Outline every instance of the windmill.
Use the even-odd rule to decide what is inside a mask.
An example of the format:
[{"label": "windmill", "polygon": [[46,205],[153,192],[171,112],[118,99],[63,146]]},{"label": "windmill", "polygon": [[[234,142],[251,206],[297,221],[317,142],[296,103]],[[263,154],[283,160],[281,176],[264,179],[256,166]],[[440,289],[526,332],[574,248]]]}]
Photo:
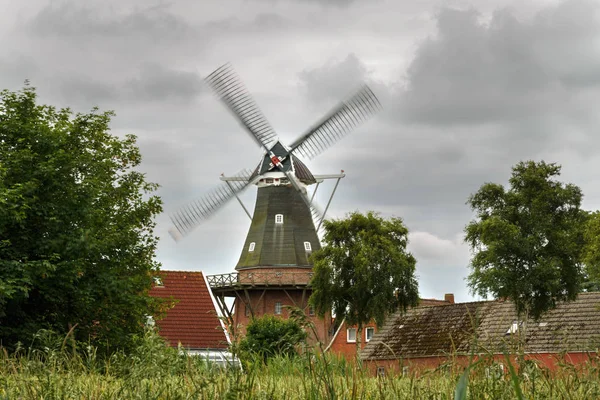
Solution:
[{"label": "windmill", "polygon": [[[232,323],[245,325],[247,318],[258,313],[283,314],[282,305],[289,302],[305,308],[312,270],[309,258],[311,252],[321,247],[317,234],[339,182],[345,174],[313,175],[300,158],[313,159],[380,109],[380,103],[369,87],[364,85],[355,93],[336,107],[320,121],[288,146],[283,144],[229,64],[225,64],[204,79],[263,151],[263,156],[256,168],[243,170],[232,176],[221,176],[222,184],[202,198],[185,205],[170,216],[174,226],[169,232],[178,241],[235,197],[252,221],[235,273],[209,276],[208,281],[222,312]],[[326,179],[338,179],[323,213],[313,202],[318,185]],[[258,187],[254,213],[250,214],[239,197],[240,193],[251,185]],[[230,309],[225,302],[225,297],[235,297],[234,304]],[[317,184],[312,197],[308,197],[307,186]],[[328,329],[323,326],[324,336]],[[245,305],[245,313],[240,311]]]}]

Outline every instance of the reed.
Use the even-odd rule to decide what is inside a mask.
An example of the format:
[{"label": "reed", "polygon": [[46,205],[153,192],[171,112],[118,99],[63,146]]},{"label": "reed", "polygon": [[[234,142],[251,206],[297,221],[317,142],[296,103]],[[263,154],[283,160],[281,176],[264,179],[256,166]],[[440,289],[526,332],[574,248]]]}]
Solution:
[{"label": "reed", "polygon": [[40,332],[33,345],[19,348],[11,354],[0,348],[0,399],[278,399],[396,399],[400,398],[423,399],[585,399],[600,398],[600,372],[593,362],[577,367],[566,364],[551,372],[532,362],[526,362],[515,369],[501,370],[498,363],[490,357],[480,356],[466,368],[455,365],[448,365],[435,371],[422,372],[418,375],[374,377],[357,363],[349,362],[343,358],[307,348],[299,357],[273,357],[265,364],[259,357],[246,363],[243,370],[236,368],[219,368],[196,357],[190,357],[166,346],[157,334],[149,330],[143,337],[138,338],[137,345],[130,354],[117,353],[103,360],[96,356],[98,349],[55,336],[50,332]]}]

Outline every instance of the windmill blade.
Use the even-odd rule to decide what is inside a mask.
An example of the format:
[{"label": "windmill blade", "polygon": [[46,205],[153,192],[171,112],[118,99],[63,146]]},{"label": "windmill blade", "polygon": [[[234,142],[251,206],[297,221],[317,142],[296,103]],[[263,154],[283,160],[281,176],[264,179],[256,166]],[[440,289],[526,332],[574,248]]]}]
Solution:
[{"label": "windmill blade", "polygon": [[296,140],[291,146],[290,153],[295,151],[306,158],[311,159],[322,152],[347,134],[355,127],[366,120],[376,112],[382,108],[376,96],[368,86],[364,84],[359,91],[335,108],[325,117],[305,134]]},{"label": "windmill blade", "polygon": [[242,125],[251,135],[260,146],[268,150],[271,144],[277,140],[277,135],[264,116],[243,84],[239,79],[229,64],[224,64],[204,79],[225,104]]},{"label": "windmill blade", "polygon": [[245,169],[235,174],[235,178],[239,176],[240,180],[231,180],[223,183],[214,189],[201,199],[192,202],[182,207],[170,216],[172,222],[174,226],[169,232],[176,241],[190,232],[203,221],[213,215],[216,211],[237,194],[244,190],[251,182],[249,179],[253,170]]}]

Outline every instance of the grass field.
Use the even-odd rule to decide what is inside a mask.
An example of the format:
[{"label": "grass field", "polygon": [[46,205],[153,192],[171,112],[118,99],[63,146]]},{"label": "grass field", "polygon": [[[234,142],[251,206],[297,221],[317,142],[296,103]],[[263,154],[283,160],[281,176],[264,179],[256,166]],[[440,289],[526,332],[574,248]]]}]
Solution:
[{"label": "grass field", "polygon": [[35,349],[20,349],[11,355],[4,350],[0,355],[0,398],[5,399],[296,399],[505,399],[600,399],[600,371],[592,364],[577,369],[565,364],[554,374],[530,363],[518,371],[502,373],[500,369],[483,362],[473,365],[467,373],[457,366],[449,365],[439,371],[434,371],[415,376],[378,378],[369,375],[357,365],[335,357],[309,353],[293,359],[273,358],[266,365],[261,361],[247,362],[243,370],[231,368],[225,370],[206,365],[201,359],[179,355],[176,350],[166,348],[157,336],[150,332],[130,355],[117,354],[101,361],[96,355],[96,349],[90,347],[76,351],[67,340],[51,341]]}]

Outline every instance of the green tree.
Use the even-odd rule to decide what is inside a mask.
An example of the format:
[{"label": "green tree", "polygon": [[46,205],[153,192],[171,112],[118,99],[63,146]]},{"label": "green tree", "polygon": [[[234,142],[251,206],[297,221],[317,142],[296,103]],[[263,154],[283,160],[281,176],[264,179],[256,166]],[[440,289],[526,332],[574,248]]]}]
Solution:
[{"label": "green tree", "polygon": [[142,334],[145,315],[158,312],[159,303],[147,294],[159,265],[154,259],[157,238],[153,236],[154,216],[162,211],[160,198],[150,195],[158,186],[145,181],[144,175],[134,169],[142,160],[133,135],[121,139],[108,133],[112,112],[99,113],[95,108],[91,113],[73,115],[71,110],[36,104],[36,89],[27,86],[19,92],[0,91],[0,338],[2,345],[10,347],[19,342],[30,343],[32,335],[42,328],[61,334],[73,327],[77,339],[102,343],[101,348],[126,346],[133,334]]},{"label": "green tree", "polygon": [[582,253],[582,261],[584,265],[585,280],[584,284],[584,288],[589,291],[600,291],[600,212],[597,211],[592,213],[588,214],[588,218],[584,226],[584,247]]},{"label": "green tree", "polygon": [[408,231],[400,218],[385,219],[373,212],[368,212],[365,216],[357,211],[348,215],[346,219],[324,221],[324,246],[310,257],[314,264],[310,302],[321,317],[333,311],[338,322],[344,320],[351,326],[357,325],[357,339],[365,324],[372,320],[380,327],[388,314],[400,309],[406,310],[410,306],[415,306],[418,302],[418,285],[415,275],[416,260],[406,249],[408,241]]},{"label": "green tree", "polygon": [[240,351],[247,353],[260,355],[266,361],[271,357],[276,355],[293,356],[297,354],[297,347],[306,341],[307,334],[298,322],[292,319],[285,320],[271,315],[264,315],[264,316],[252,319],[246,328],[246,335],[240,342]]},{"label": "green tree", "polygon": [[476,218],[465,227],[465,238],[473,253],[470,263],[471,273],[468,278],[469,284],[474,293],[484,296],[491,294],[497,298],[508,298],[515,303],[517,313],[537,319],[545,312],[555,307],[557,302],[574,300],[580,291],[583,277],[580,259],[582,244],[582,226],[586,218],[586,213],[580,209],[582,194],[580,188],[572,184],[564,184],[553,178],[560,175],[560,166],[552,163],[526,161],[513,166],[508,191],[500,184],[486,183],[474,194],[470,196],[467,202],[476,213]]}]

